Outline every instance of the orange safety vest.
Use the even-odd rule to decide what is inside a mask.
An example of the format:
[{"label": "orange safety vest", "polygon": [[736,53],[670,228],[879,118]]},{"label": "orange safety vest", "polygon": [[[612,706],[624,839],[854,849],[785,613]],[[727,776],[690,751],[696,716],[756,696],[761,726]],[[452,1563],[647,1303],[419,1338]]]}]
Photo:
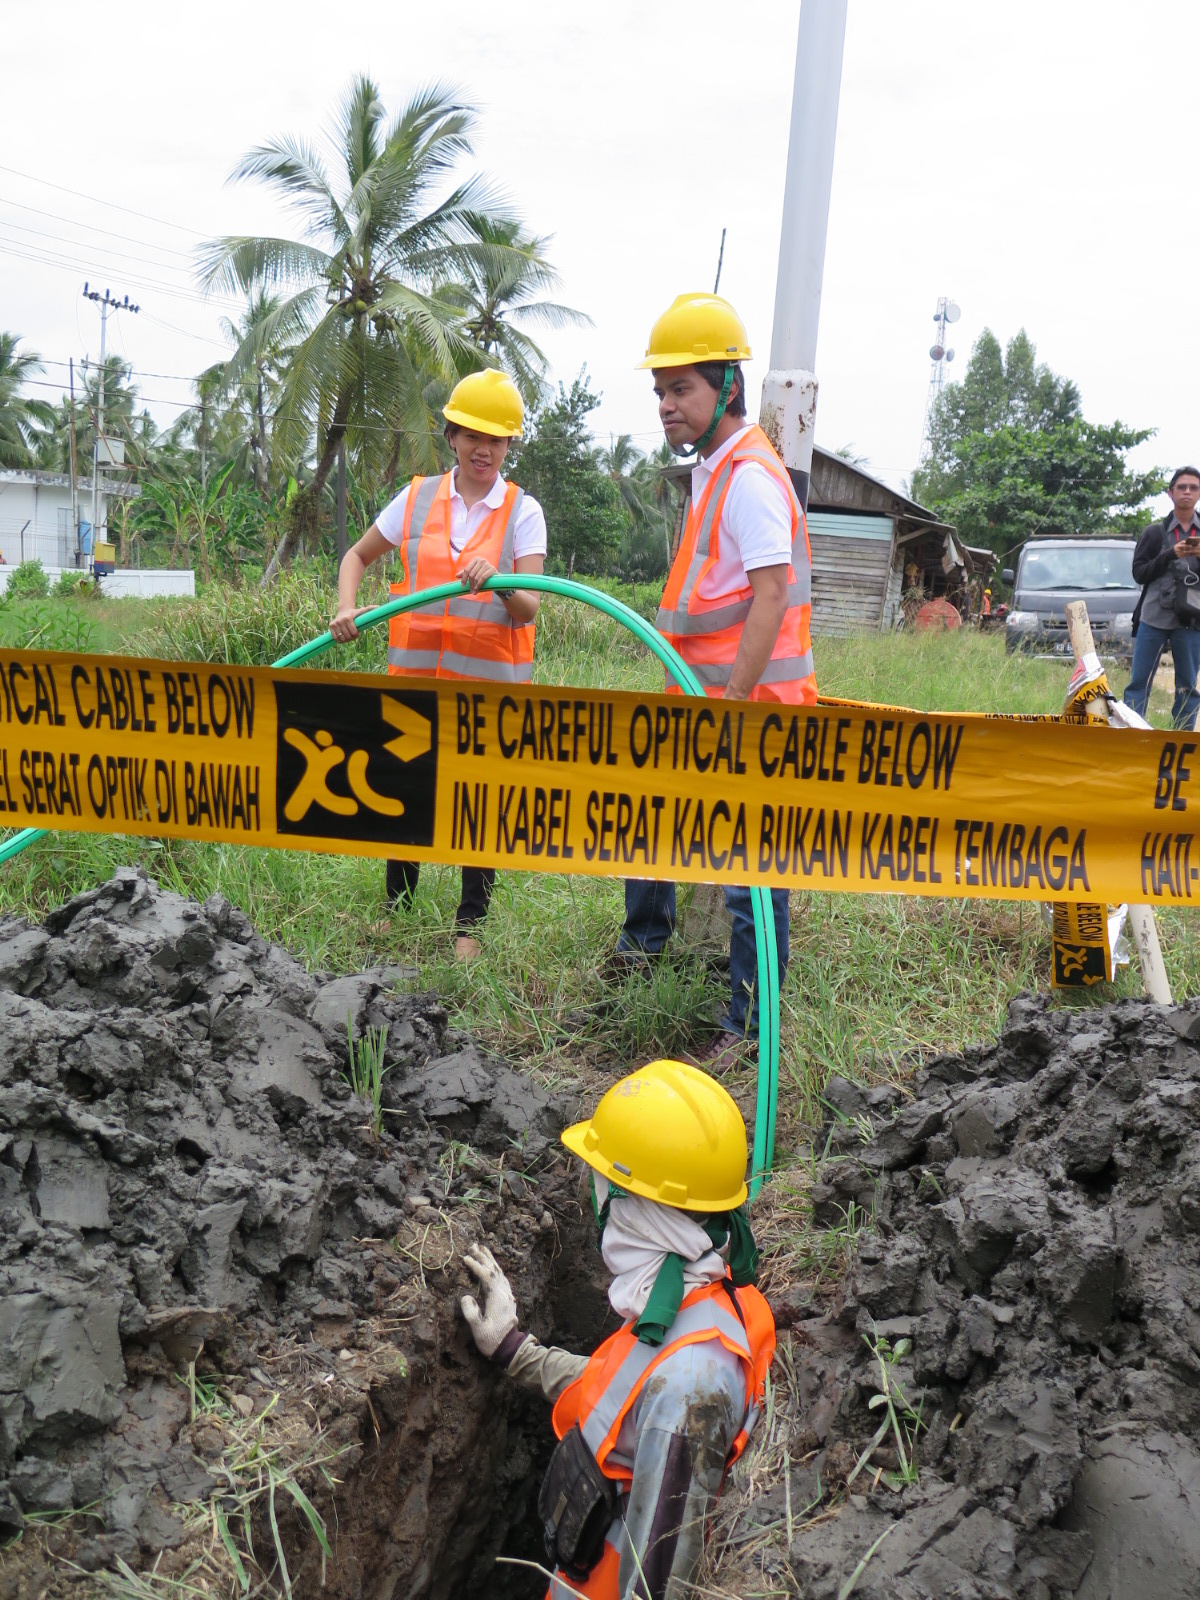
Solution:
[{"label": "orange safety vest", "polygon": [[[511,683],[531,680],[535,625],[512,619],[498,595],[487,591],[474,595],[464,590],[462,595],[390,618],[387,671],[394,675],[480,679]],[[437,477],[415,477],[409,488],[399,549],[403,577],[389,586],[392,596],[405,595],[456,579],[467,561],[483,555],[504,575],[514,572],[514,530],[524,491],[509,482],[501,507],[491,510],[457,558],[450,547],[450,473]]]},{"label": "orange safety vest", "polygon": [[[776,1346],[775,1323],[765,1298],[752,1286],[732,1290],[736,1311],[726,1284],[714,1283],[695,1288],[684,1299],[663,1346],[656,1348],[637,1340],[632,1321],[605,1340],[593,1354],[580,1377],[565,1389],[554,1406],[552,1422],[559,1440],[577,1423],[604,1474],[628,1487],[632,1481],[634,1460],[617,1452],[616,1443],[623,1421],[650,1375],[667,1356],[684,1345],[717,1339],[738,1357],[743,1366],[747,1395],[743,1422],[728,1455],[727,1466],[733,1464],[743,1452],[760,1413],[765,1380]],[[572,1589],[592,1600],[618,1600],[619,1550],[607,1538],[601,1560],[584,1582],[570,1581]],[[551,1583],[546,1600],[567,1600],[566,1577]]]},{"label": "orange safety vest", "polygon": [[[691,666],[709,696],[721,697],[729,681],[754,593],[749,584],[715,596],[700,598],[700,583],[718,560],[721,513],[737,469],[751,461],[763,466],[788,494],[792,521],[792,555],[787,577],[787,609],[769,662],[749,697],[753,701],[814,704],[818,694],[811,647],[811,554],[805,517],[786,468],[762,429],[754,424],[737,442],[732,451],[710,479],[698,503],[692,505],[668,578],[656,620],[657,629]],[[668,680],[668,692],[681,692],[677,684]]]}]

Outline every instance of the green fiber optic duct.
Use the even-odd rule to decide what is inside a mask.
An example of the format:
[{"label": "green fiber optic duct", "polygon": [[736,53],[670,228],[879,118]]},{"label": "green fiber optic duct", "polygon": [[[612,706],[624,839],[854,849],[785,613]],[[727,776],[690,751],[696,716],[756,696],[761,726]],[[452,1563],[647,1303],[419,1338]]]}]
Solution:
[{"label": "green fiber optic duct", "polygon": [[[750,1198],[755,1198],[773,1162],[778,1084],[779,1014],[777,950],[770,890],[755,887],[751,892],[757,947],[759,1012],[758,1077]],[[571,580],[542,575],[517,574],[493,577],[484,587],[495,592],[518,590],[546,592],[584,603],[621,623],[660,660],[682,690],[689,695],[703,696],[704,691],[688,665],[654,627],[625,604],[589,586]],[[385,621],[394,615],[462,594],[462,584],[450,582],[390,601],[361,615],[357,620],[359,630]],[[300,666],[337,643],[328,631],[271,664],[279,670]],[[44,834],[45,830],[27,829],[0,843],[0,863],[7,861]]]}]

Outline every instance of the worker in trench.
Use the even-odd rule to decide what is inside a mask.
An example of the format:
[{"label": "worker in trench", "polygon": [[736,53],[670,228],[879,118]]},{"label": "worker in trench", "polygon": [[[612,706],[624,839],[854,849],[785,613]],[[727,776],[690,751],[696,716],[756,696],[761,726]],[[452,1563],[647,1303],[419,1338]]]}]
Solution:
[{"label": "worker in trench", "polygon": [[[787,470],[763,429],[747,422],[743,362],[751,357],[745,327],[730,304],[716,294],[681,294],[653,325],[642,368],[651,369],[663,432],[676,455],[694,454],[690,507],[657,613],[656,628],[689,664],[709,697],[800,704],[814,704],[818,695],[810,640],[811,556],[804,513]],[[732,920],[729,1003],[699,1064],[717,1072],[735,1065],[758,1034],[757,949],[750,888],[731,885],[724,894]],[[623,931],[603,971],[610,977],[645,972],[667,944],[675,924],[675,884],[645,880],[627,880]],[[781,987],[788,957],[788,892],[771,890]],[[667,692],[682,692],[668,675]]]},{"label": "worker in trench", "polygon": [[676,1061],[657,1061],[622,1079],[604,1095],[591,1118],[565,1130],[562,1142],[591,1168],[589,1177],[603,1260],[612,1277],[607,1296],[624,1324],[588,1358],[542,1344],[520,1328],[513,1291],[489,1249],[477,1244],[463,1259],[482,1287],[482,1306],[469,1294],[460,1303],[478,1349],[524,1386],[539,1389],[554,1404],[553,1425],[559,1440],[537,1502],[554,1575],[546,1600],[682,1600],[697,1576],[708,1516],[729,1466],[743,1452],[755,1424],[776,1340],[768,1304],[753,1286],[758,1254],[745,1213],[747,1144],[742,1116],[727,1090],[701,1070]]},{"label": "worker in trench", "polygon": [[[444,407],[445,434],[457,464],[442,476],[416,477],[388,504],[344,558],[339,571],[337,612],[329,629],[335,641],[350,642],[358,636],[356,620],[366,609],[356,599],[367,566],[398,551],[402,574],[389,588],[394,598],[458,579],[465,593],[391,618],[387,670],[394,675],[525,683],[530,682],[539,594],[528,590],[494,594],[482,587],[495,574],[542,573],[547,547],[546,522],[539,502],[500,475],[512,439],[521,435],[525,411],[517,387],[501,372],[486,369],[461,379]],[[456,915],[455,957],[468,962],[482,953],[479,935],[495,881],[495,868],[464,864],[461,896]],[[410,906],[418,883],[419,864],[391,859],[385,864],[388,903]]]}]

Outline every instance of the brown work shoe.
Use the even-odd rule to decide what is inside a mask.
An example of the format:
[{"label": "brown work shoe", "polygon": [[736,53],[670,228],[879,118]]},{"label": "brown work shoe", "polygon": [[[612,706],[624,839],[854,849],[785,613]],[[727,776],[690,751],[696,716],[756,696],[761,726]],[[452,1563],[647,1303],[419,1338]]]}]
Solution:
[{"label": "brown work shoe", "polygon": [[653,963],[659,959],[659,953],[617,948],[610,952],[597,969],[597,975],[601,982],[607,985],[621,982],[631,977],[648,977]]},{"label": "brown work shoe", "polygon": [[471,962],[479,958],[482,952],[481,942],[473,936],[465,934],[459,934],[455,941],[455,960],[461,963]]},{"label": "brown work shoe", "polygon": [[746,1061],[754,1045],[753,1041],[727,1030],[721,1030],[713,1036],[702,1050],[688,1058],[694,1065],[711,1074],[722,1075],[739,1067]]}]

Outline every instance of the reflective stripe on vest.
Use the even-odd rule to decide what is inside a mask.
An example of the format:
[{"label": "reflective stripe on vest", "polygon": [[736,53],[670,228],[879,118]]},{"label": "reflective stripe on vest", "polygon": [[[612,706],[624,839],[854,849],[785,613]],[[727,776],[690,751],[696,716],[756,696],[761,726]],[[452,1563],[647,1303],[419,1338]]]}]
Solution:
[{"label": "reflective stripe on vest", "polygon": [[553,1424],[559,1439],[577,1422],[605,1475],[622,1482],[631,1479],[633,1463],[614,1451],[623,1421],[645,1382],[660,1362],[683,1345],[715,1338],[740,1358],[746,1383],[744,1418],[729,1455],[730,1463],[741,1455],[759,1413],[759,1399],[775,1347],[774,1321],[765,1300],[753,1288],[735,1291],[744,1323],[735,1311],[726,1282],[694,1289],[684,1300],[663,1346],[657,1349],[638,1342],[630,1323],[604,1341],[593,1355],[584,1373],[561,1394],[554,1407]]},{"label": "reflective stripe on vest", "polygon": [[[425,605],[391,618],[387,656],[389,674],[483,679],[503,683],[531,682],[535,624],[511,618],[500,596],[487,591],[474,596],[464,591],[462,595]],[[403,595],[453,580],[466,561],[478,555],[488,558],[501,574],[515,571],[514,534],[525,492],[514,485],[506,485],[504,504],[491,510],[457,557],[450,547],[450,474],[435,478],[416,478],[412,481],[399,548],[403,576],[389,587],[392,595]]]},{"label": "reflective stripe on vest", "polygon": [[623,1460],[613,1448],[621,1420],[635,1398],[650,1370],[682,1343],[717,1337],[748,1364],[752,1362],[745,1330],[726,1300],[724,1307],[709,1295],[697,1303],[683,1306],[670,1327],[669,1340],[657,1348],[635,1339],[596,1404],[581,1425],[582,1434],[600,1464],[611,1454],[615,1465],[632,1468],[632,1460]]},{"label": "reflective stripe on vest", "polygon": [[656,627],[694,669],[707,692],[718,694],[727,686],[753,598],[749,585],[730,594],[704,599],[697,594],[701,579],[719,554],[721,513],[737,467],[753,462],[763,467],[787,494],[791,509],[793,534],[786,595],[787,607],[770,662],[752,691],[750,698],[815,703],[816,685],[810,642],[811,594],[811,557],[804,514],[785,468],[761,428],[753,426],[737,444],[706,487],[699,504],[691,508],[656,619]]}]

